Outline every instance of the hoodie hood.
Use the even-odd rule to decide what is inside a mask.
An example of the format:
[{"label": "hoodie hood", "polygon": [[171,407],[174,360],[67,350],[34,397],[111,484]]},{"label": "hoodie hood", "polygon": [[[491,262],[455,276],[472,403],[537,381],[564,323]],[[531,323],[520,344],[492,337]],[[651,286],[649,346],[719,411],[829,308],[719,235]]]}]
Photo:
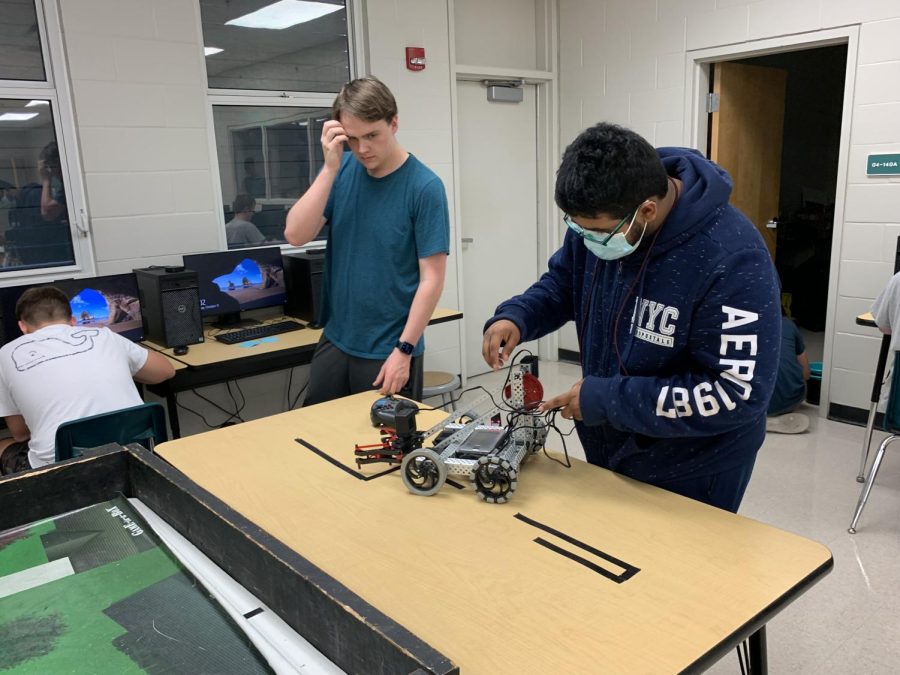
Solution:
[{"label": "hoodie hood", "polygon": [[659,255],[676,246],[703,228],[711,218],[716,217],[727,206],[733,184],[731,177],[726,171],[709,160],[696,150],[678,147],[665,147],[656,149],[669,176],[679,179],[683,185],[677,203],[667,217],[654,247],[653,256]]}]

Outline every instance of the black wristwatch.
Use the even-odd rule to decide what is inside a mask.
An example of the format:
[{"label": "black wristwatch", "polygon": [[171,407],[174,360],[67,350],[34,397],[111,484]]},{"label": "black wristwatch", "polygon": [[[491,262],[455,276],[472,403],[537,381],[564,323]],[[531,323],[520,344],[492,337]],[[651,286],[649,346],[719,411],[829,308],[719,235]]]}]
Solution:
[{"label": "black wristwatch", "polygon": [[406,355],[412,355],[415,348],[414,344],[400,340],[399,339],[395,346],[400,352]]}]

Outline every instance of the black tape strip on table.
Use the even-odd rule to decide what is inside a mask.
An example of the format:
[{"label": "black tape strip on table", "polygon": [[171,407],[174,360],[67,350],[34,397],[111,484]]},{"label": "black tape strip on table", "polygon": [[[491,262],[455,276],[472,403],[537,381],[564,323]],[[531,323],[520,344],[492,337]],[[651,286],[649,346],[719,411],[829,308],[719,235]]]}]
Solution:
[{"label": "black tape strip on table", "polygon": [[519,513],[513,517],[525,523],[543,531],[592,554],[623,569],[622,574],[615,574],[599,565],[540,537],[535,538],[534,542],[571,560],[578,563],[615,582],[620,584],[637,574],[640,569],[628,563],[578,540],[573,537]]}]

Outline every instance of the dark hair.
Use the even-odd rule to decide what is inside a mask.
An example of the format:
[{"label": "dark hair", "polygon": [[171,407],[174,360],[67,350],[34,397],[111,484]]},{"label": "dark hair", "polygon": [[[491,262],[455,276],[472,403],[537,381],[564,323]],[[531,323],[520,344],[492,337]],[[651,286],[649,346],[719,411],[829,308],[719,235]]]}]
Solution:
[{"label": "dark hair", "polygon": [[248,193],[238,193],[235,198],[232,205],[234,213],[239,213],[253,210],[256,202],[254,197]]},{"label": "dark hair", "polygon": [[69,321],[72,317],[71,308],[67,296],[55,286],[41,286],[28,289],[21,295],[16,304],[15,311],[17,320],[32,326],[38,326],[53,322]]},{"label": "dark hair", "polygon": [[631,214],[642,202],[651,197],[664,195],[667,190],[667,173],[657,152],[646,140],[633,131],[614,124],[600,123],[582,132],[566,149],[556,178],[555,199],[560,209],[568,215],[592,218],[602,214],[617,218],[623,218]]},{"label": "dark hair", "polygon": [[43,147],[38,157],[46,163],[56,166],[60,166],[60,157],[57,144],[55,141],[51,141]]},{"label": "dark hair", "polygon": [[346,113],[367,122],[374,122],[382,120],[390,123],[397,114],[397,105],[394,97],[388,87],[373,75],[353,80],[344,85],[334,101],[332,108],[332,118],[339,121],[341,114]]}]

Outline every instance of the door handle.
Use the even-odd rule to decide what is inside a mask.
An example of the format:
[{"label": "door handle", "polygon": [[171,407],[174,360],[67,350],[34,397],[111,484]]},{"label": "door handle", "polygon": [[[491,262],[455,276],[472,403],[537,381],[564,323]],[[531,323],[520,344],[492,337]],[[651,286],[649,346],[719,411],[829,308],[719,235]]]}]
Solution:
[{"label": "door handle", "polygon": [[470,237],[465,237],[461,238],[461,243],[474,243],[474,238]]}]

